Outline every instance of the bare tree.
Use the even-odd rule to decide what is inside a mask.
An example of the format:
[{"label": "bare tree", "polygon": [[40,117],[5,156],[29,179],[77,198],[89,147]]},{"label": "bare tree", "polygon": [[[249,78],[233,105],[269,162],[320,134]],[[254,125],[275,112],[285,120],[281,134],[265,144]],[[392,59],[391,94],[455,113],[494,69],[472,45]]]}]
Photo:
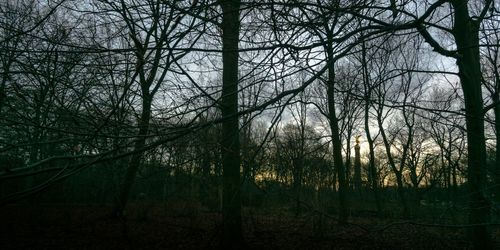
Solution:
[{"label": "bare tree", "polygon": [[[152,108],[154,97],[164,82],[171,67],[187,54],[183,51],[179,52],[171,50],[167,50],[163,48],[174,48],[183,42],[186,36],[197,22],[179,9],[193,9],[194,6],[184,6],[177,3],[162,3],[158,1],[151,1],[147,6],[135,1],[121,1],[117,3],[104,1],[103,9],[110,8],[119,18],[120,22],[128,32],[129,39],[134,53],[136,66],[132,82],[137,82],[141,97],[141,112],[137,121],[138,130],[136,139],[134,143],[134,150],[138,150],[144,147],[149,133]],[[117,217],[122,217],[134,180],[142,159],[142,153],[137,153],[130,158],[126,174],[124,178],[121,190],[112,213]],[[196,37],[188,45],[192,45],[197,41]]]}]

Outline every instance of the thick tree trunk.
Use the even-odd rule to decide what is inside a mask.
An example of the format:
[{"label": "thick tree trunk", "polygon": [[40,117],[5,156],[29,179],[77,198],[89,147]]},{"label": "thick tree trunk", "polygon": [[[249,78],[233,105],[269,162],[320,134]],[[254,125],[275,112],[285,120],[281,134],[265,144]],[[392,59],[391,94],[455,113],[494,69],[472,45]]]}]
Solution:
[{"label": "thick tree trunk", "polygon": [[221,144],[222,148],[223,188],[223,223],[222,246],[225,249],[240,249],[244,245],[242,233],[241,216],[241,212],[240,151],[238,109],[238,54],[239,32],[240,24],[239,15],[240,1],[221,0],[220,3],[223,12],[222,25],[223,59],[223,79],[221,107],[221,112],[224,119],[222,126],[222,139]]},{"label": "thick tree trunk", "polygon": [[[457,63],[459,70],[459,75],[464,95],[466,115],[466,122],[468,162],[468,169],[467,173],[470,196],[470,205],[469,222],[472,224],[485,224],[490,222],[490,203],[486,198],[484,192],[484,188],[486,176],[486,150],[484,130],[484,119],[481,82],[482,75],[480,67],[479,44],[479,31],[480,23],[472,19],[469,15],[468,5],[460,0],[454,0],[452,3],[454,10],[454,17],[455,21],[453,30],[453,34],[457,45],[458,56]],[[475,249],[492,249],[492,242],[489,228],[485,225],[478,225],[470,229],[470,234]]]}]

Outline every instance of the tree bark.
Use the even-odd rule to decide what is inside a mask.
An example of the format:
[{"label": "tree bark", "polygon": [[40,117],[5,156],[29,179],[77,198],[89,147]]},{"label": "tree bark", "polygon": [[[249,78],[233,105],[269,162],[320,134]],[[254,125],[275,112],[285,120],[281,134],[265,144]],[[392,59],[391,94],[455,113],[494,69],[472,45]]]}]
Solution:
[{"label": "tree bark", "polygon": [[335,93],[334,89],[335,79],[335,69],[333,55],[333,49],[330,43],[327,45],[328,69],[327,94],[328,102],[328,117],[331,133],[333,149],[334,166],[336,171],[339,185],[338,191],[339,203],[339,221],[344,224],[348,219],[348,208],[347,191],[346,174],[342,157],[342,146],[340,138],[340,132],[338,124],[338,119],[335,110]]},{"label": "tree bark", "polygon": [[[482,95],[481,83],[482,75],[480,66],[479,45],[479,36],[480,20],[473,20],[469,15],[468,5],[462,1],[458,0],[451,1],[454,11],[454,20],[453,33],[457,47],[458,54],[456,63],[459,69],[459,76],[464,95],[466,115],[466,125],[468,161],[468,169],[467,173],[470,196],[470,204],[469,222],[472,224],[485,224],[490,222],[490,203],[486,198],[484,192],[484,187],[486,176],[486,150],[484,130],[484,119]],[[490,249],[493,247],[489,228],[485,225],[479,225],[470,228],[470,235],[475,249]]]},{"label": "tree bark", "polygon": [[220,3],[223,13],[222,21],[223,65],[223,78],[222,89],[221,112],[224,119],[222,126],[222,139],[221,144],[222,148],[223,188],[223,223],[222,246],[225,249],[239,249],[244,246],[243,235],[242,236],[241,211],[240,154],[239,127],[238,106],[238,50],[240,21],[239,17],[240,1],[221,0]]}]

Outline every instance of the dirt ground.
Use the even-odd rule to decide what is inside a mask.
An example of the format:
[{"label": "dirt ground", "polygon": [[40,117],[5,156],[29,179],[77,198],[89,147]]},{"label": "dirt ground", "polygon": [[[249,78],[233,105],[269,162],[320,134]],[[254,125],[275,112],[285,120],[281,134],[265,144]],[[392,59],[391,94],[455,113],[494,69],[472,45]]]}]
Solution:
[{"label": "dirt ground", "polygon": [[[132,206],[126,220],[112,220],[107,215],[111,209],[105,206],[51,205],[40,206],[14,205],[0,208],[0,249],[218,249],[220,234],[220,213],[198,210],[188,206],[179,206],[175,209],[158,206],[150,206],[146,208],[139,206]],[[390,223],[370,218],[353,218],[357,225],[340,225],[331,219],[314,215],[305,215],[298,217],[279,212],[260,214],[246,209],[244,217],[244,238],[249,249],[466,249],[470,247],[464,229],[430,228],[406,224],[399,224],[382,229],[372,226],[375,224],[386,225]]]}]

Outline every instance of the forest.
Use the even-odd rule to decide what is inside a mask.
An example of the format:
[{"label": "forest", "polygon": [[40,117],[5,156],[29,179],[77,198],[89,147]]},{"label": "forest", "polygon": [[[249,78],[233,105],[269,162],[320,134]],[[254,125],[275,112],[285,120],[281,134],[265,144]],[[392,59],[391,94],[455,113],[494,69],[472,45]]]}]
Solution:
[{"label": "forest", "polygon": [[494,0],[40,0],[0,0],[0,249],[445,249],[500,249],[500,44],[500,1]]}]

